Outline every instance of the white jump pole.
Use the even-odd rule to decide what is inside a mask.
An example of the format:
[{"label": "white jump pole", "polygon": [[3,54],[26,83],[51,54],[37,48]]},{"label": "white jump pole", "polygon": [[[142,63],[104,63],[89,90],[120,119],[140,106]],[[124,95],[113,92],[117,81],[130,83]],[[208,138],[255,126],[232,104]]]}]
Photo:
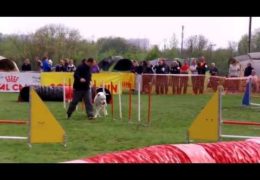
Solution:
[{"label": "white jump pole", "polygon": [[140,123],[141,122],[140,111],[140,97],[141,85],[140,78],[138,78],[138,107],[137,105],[138,109],[138,122]]},{"label": "white jump pole", "polygon": [[121,99],[122,87],[121,86],[122,84],[120,80],[118,87],[118,92],[119,106],[119,116],[121,120],[122,118],[122,106]]},{"label": "white jump pole", "polygon": [[[254,136],[248,136],[236,135],[232,135],[222,134],[222,127],[224,120],[223,122],[222,115],[222,96],[223,88],[218,88],[219,97],[218,118],[218,125],[219,129],[218,133],[219,141],[223,138],[227,138],[242,139],[258,138],[260,137]],[[251,80],[249,80],[249,89],[251,95]]]},{"label": "white jump pole", "polygon": [[[102,89],[104,94],[106,95],[105,88],[105,84],[103,80],[102,83]],[[111,86],[111,88],[112,88],[112,87]]]}]

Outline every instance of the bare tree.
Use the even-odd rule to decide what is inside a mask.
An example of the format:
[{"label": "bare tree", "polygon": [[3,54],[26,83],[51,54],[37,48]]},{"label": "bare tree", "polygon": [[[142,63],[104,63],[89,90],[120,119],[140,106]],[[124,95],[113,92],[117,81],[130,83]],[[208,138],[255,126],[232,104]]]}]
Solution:
[{"label": "bare tree", "polygon": [[169,48],[172,49],[174,48],[175,49],[179,48],[178,47],[178,43],[179,43],[175,33],[173,33],[173,34],[169,41]]}]

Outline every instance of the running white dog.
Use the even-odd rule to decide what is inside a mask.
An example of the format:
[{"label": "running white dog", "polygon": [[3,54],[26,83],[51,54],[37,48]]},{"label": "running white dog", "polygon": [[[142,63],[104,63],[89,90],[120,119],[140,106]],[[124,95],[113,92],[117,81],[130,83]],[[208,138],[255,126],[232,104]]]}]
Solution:
[{"label": "running white dog", "polygon": [[104,92],[100,92],[98,93],[97,93],[94,99],[95,111],[95,117],[101,117],[101,111],[103,115],[106,116],[108,115],[106,107],[107,107],[106,96]]}]

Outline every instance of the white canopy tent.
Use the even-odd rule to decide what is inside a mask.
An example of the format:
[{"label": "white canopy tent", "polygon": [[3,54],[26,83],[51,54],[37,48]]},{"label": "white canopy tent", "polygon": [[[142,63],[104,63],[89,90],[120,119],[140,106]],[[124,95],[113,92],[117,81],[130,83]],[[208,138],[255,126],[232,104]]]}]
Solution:
[{"label": "white canopy tent", "polygon": [[255,70],[257,75],[260,76],[260,52],[254,52],[252,53],[248,53],[247,55],[243,55],[234,57],[237,61],[238,60],[242,67],[243,72],[244,70],[247,66],[248,63],[251,63],[252,66]]}]

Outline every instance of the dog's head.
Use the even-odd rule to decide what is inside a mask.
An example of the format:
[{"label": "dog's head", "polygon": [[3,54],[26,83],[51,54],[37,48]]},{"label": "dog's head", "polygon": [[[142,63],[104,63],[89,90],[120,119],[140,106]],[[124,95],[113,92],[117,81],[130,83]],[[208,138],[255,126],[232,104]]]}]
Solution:
[{"label": "dog's head", "polygon": [[98,104],[105,105],[106,103],[106,96],[104,92],[98,92],[95,97],[95,100],[94,100],[96,104]]}]

